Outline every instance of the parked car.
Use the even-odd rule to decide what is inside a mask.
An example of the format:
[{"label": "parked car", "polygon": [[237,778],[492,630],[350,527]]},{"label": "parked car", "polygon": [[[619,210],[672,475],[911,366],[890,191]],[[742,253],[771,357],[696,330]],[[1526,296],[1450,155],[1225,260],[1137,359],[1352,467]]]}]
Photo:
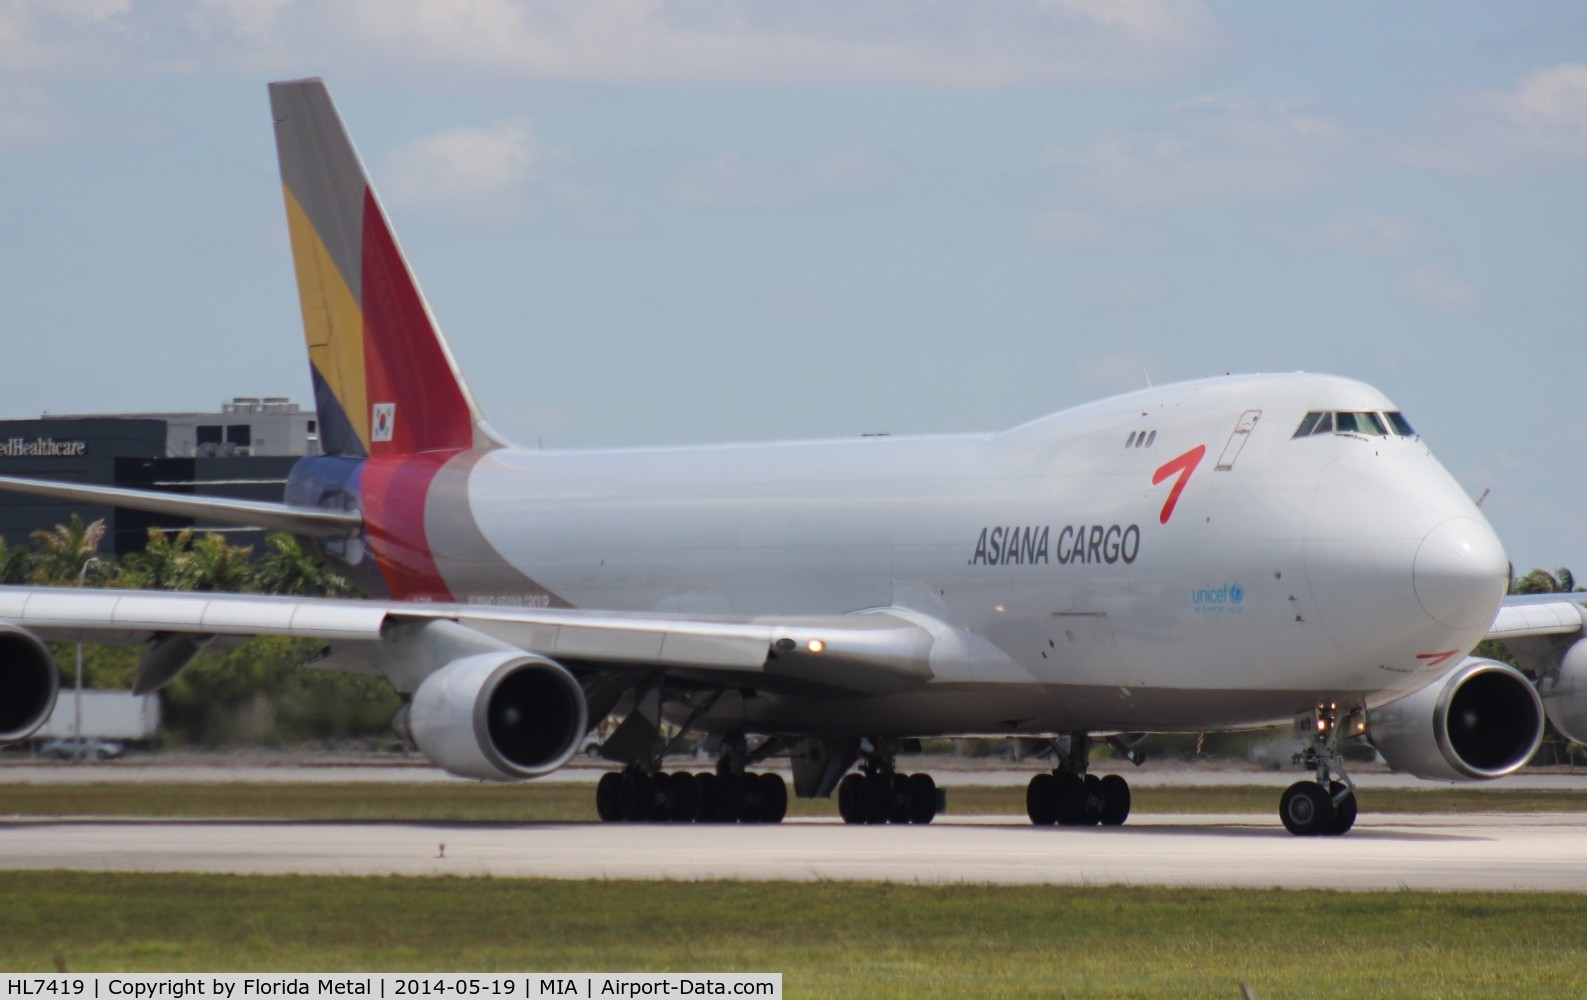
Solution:
[{"label": "parked car", "polygon": [[[84,738],[81,742],[81,755],[82,759],[102,761],[120,757],[125,749],[123,744],[116,741],[97,738]],[[77,741],[70,738],[59,738],[46,741],[38,748],[41,754],[53,760],[62,760],[73,759],[77,754]]]}]

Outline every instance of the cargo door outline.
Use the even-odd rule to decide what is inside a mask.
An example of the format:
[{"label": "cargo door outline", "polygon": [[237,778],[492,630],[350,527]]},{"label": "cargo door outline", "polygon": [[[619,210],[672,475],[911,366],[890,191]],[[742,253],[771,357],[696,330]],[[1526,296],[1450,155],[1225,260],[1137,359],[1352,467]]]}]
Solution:
[{"label": "cargo door outline", "polygon": [[1058,656],[1057,676],[1052,679],[1059,683],[1086,683],[1104,685],[1130,684],[1142,683],[1135,670],[1128,669],[1118,647],[1110,618],[1105,611],[1057,611],[1050,614],[1050,628]]},{"label": "cargo door outline", "polygon": [[1215,466],[1214,471],[1230,471],[1263,413],[1260,409],[1246,410],[1239,419]]}]

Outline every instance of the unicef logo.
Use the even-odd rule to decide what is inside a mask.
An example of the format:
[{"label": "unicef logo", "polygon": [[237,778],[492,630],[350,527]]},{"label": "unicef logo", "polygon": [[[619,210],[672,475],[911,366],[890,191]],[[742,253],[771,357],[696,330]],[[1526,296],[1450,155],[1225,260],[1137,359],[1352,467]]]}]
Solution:
[{"label": "unicef logo", "polygon": [[1199,615],[1238,615],[1243,613],[1244,587],[1237,583],[1227,583],[1220,586],[1201,586],[1193,589],[1191,601],[1194,612]]}]

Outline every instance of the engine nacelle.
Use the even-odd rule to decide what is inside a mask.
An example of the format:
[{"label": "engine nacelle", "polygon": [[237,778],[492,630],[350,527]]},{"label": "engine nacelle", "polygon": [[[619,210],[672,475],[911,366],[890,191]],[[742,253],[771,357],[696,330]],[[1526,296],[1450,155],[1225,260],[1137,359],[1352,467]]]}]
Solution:
[{"label": "engine nacelle", "polygon": [[1545,710],[1536,690],[1523,674],[1504,663],[1469,657],[1442,678],[1416,692],[1367,713],[1367,738],[1393,769],[1425,779],[1452,781],[1488,780],[1510,774],[1528,762],[1541,744]]},{"label": "engine nacelle", "polygon": [[1557,670],[1540,678],[1538,688],[1548,719],[1563,736],[1577,743],[1587,742],[1587,640],[1578,640],[1567,650]]},{"label": "engine nacelle", "polygon": [[575,752],[588,727],[588,709],[578,681],[558,663],[529,653],[485,652],[455,660],[426,677],[415,692],[403,722],[415,745],[431,762],[454,774],[487,780],[519,780],[540,777],[561,767]]},{"label": "engine nacelle", "polygon": [[56,703],[60,682],[58,667],[46,646],[32,634],[16,626],[0,624],[0,743],[24,739],[37,730],[49,717]]}]

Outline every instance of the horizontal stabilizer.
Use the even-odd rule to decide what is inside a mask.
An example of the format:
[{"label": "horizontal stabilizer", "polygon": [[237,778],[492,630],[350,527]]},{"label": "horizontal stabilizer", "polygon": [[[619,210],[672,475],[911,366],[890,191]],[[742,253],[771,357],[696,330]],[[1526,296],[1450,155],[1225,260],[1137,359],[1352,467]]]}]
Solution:
[{"label": "horizontal stabilizer", "polygon": [[301,507],[267,502],[139,490],[0,476],[0,490],[48,497],[53,499],[97,504],[286,532],[312,537],[343,538],[357,536],[362,530],[362,518],[357,512]]}]

